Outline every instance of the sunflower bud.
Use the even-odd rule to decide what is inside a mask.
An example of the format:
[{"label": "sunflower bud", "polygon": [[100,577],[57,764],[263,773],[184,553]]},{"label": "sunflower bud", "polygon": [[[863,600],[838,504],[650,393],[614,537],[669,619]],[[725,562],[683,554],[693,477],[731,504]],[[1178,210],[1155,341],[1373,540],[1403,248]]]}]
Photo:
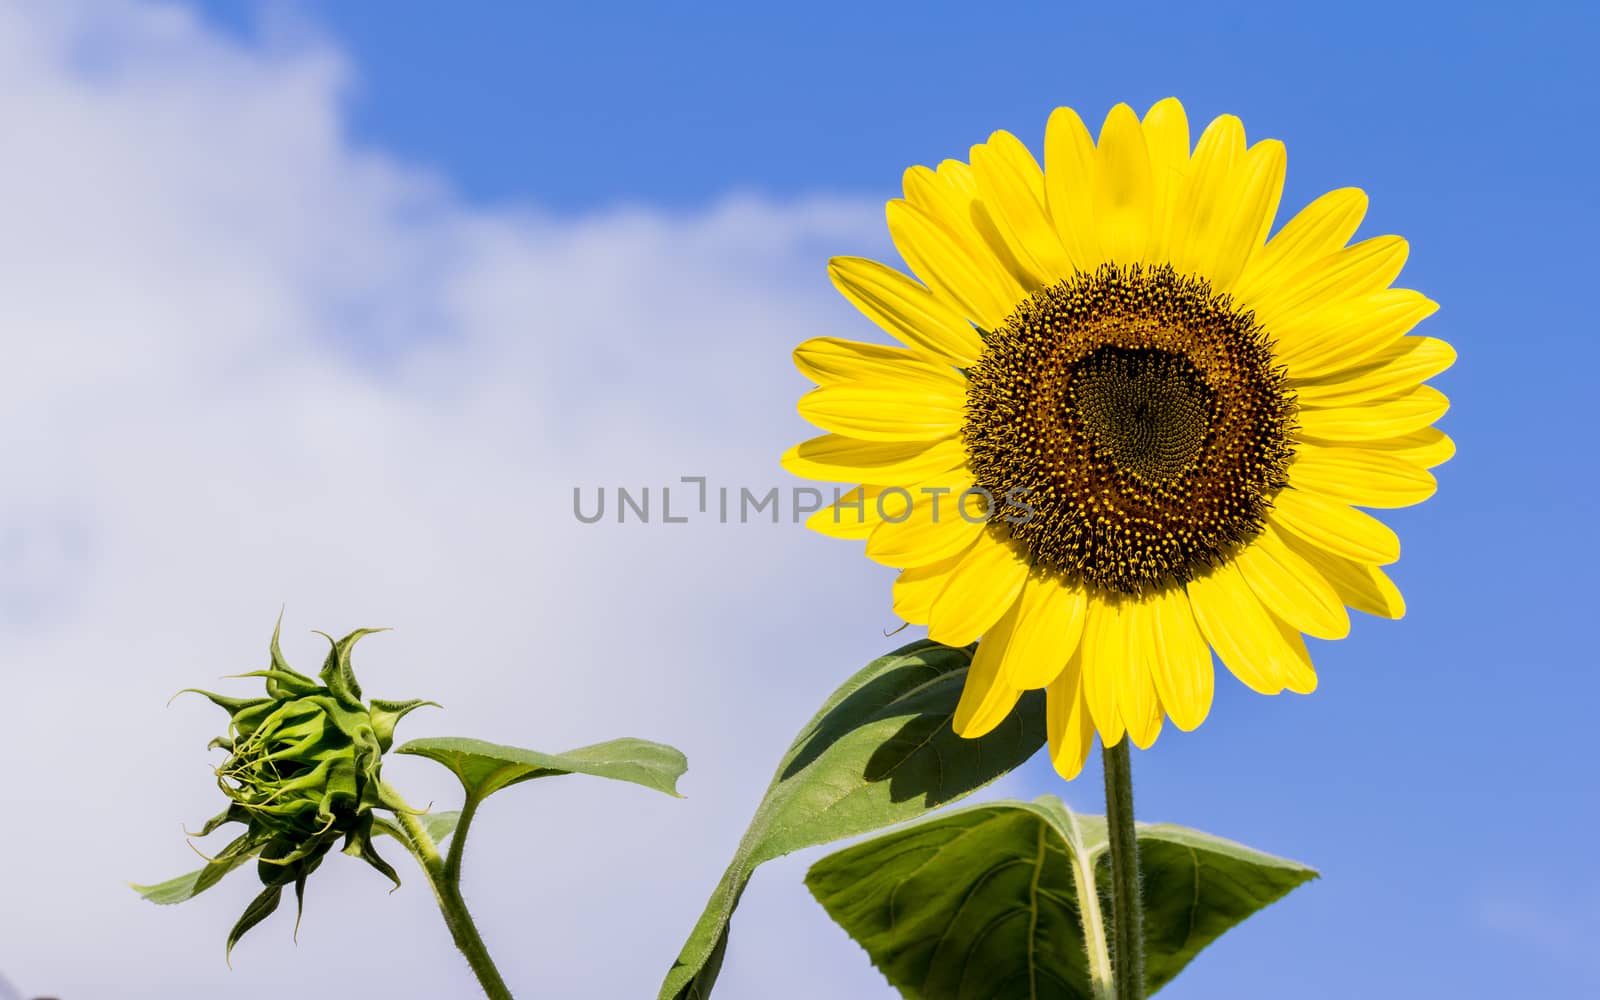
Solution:
[{"label": "sunflower bud", "polygon": [[201,837],[228,823],[241,823],[246,830],[219,853],[202,877],[207,885],[254,857],[264,889],[248,907],[229,935],[228,950],[250,929],[276,909],[284,886],[294,885],[298,911],[307,878],[341,839],[343,853],[359,857],[399,886],[398,874],[374,849],[375,809],[415,812],[386,787],[381,778],[381,757],[392,745],[395,726],[404,715],[430,701],[364,701],[349,660],[352,647],[360,638],[379,630],[362,628],[336,641],[329,635],[330,650],[317,679],[297,673],[284,661],[275,628],[269,668],[239,676],[263,678],[267,696],[241,700],[194,689],[230,714],[228,733],[209,744],[229,754],[217,771],[218,785],[231,803],[197,832]]}]

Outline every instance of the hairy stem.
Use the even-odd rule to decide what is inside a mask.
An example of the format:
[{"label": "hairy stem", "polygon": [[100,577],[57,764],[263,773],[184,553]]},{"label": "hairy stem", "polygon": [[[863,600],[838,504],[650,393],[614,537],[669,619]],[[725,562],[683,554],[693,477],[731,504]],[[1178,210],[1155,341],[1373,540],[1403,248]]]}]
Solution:
[{"label": "hairy stem", "polygon": [[1117,1000],[1144,1000],[1144,969],[1143,918],[1133,800],[1129,740],[1125,738],[1114,746],[1103,749],[1107,823],[1112,872],[1112,957]]},{"label": "hairy stem", "polygon": [[477,802],[469,799],[458,823],[447,860],[441,856],[433,839],[417,818],[409,812],[397,811],[396,815],[410,842],[409,847],[426,874],[433,889],[442,915],[455,943],[464,956],[490,1000],[512,1000],[512,995],[497,969],[472,919],[461,894],[459,882],[462,846]]},{"label": "hairy stem", "polygon": [[444,864],[444,875],[451,883],[459,885],[461,874],[462,859],[469,829],[481,800],[476,795],[469,795],[465,801],[455,828]]}]

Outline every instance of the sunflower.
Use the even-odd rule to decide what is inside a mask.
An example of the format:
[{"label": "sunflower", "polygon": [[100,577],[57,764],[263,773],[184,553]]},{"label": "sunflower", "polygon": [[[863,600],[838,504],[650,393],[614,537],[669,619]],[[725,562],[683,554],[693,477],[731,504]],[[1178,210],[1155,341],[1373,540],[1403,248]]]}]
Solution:
[{"label": "sunflower", "polygon": [[887,203],[888,231],[915,279],[872,260],[840,256],[828,264],[835,287],[900,346],[816,337],[795,349],[797,367],[819,385],[799,400],[800,414],[826,432],[787,451],[783,465],[800,477],[859,484],[808,520],[822,534],[864,540],[868,557],[901,571],[892,591],[895,613],[946,645],[979,644],[952,724],[963,737],[979,737],[1003,720],[1025,690],[1046,688],[1050,757],[1065,778],[1079,773],[1094,739],[1151,746],[1166,720],[1187,731],[1204,721],[1214,696],[1212,654],[1253,691],[1310,693],[1318,682],[1303,637],[1344,638],[1352,609],[1394,620],[1405,612],[1401,594],[1380,568],[1399,559],[1397,535],[1363,509],[1420,503],[1436,489],[1430,470],[1453,454],[1452,441],[1431,425],[1447,411],[1447,398],[1424,382],[1454,362],[1449,344],[1407,333],[1437,306],[1419,292],[1394,287],[1408,248],[1396,235],[1350,242],[1367,208],[1364,192],[1348,187],[1318,197],[1270,237],[1287,162],[1281,141],[1247,143],[1240,119],[1226,114],[1209,123],[1192,150],[1183,106],[1166,98],[1140,119],[1126,104],[1110,110],[1096,140],[1073,109],[1057,108],[1046,125],[1043,169],[1021,140],[1002,130],[972,149],[970,159],[907,170],[903,198]]}]

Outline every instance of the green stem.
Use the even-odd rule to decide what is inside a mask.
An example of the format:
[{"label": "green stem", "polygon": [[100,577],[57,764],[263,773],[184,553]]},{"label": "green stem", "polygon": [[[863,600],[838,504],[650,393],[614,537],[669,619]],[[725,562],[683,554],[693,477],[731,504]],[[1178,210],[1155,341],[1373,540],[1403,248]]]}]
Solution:
[{"label": "green stem", "polygon": [[444,919],[455,943],[464,956],[490,1000],[513,1000],[512,995],[497,969],[468,911],[459,887],[461,852],[469,824],[477,804],[469,799],[458,822],[448,860],[440,856],[436,843],[416,817],[407,811],[396,811],[397,818],[412,842],[409,846],[427,875]]},{"label": "green stem", "polygon": [[459,885],[461,873],[462,859],[469,829],[481,800],[477,796],[467,795],[455,828],[444,864],[444,875],[451,883]]},{"label": "green stem", "polygon": [[1142,898],[1140,894],[1138,852],[1135,830],[1129,741],[1126,737],[1114,746],[1105,748],[1102,753],[1107,811],[1106,815],[1112,871],[1112,955],[1117,1000],[1145,1000]]}]

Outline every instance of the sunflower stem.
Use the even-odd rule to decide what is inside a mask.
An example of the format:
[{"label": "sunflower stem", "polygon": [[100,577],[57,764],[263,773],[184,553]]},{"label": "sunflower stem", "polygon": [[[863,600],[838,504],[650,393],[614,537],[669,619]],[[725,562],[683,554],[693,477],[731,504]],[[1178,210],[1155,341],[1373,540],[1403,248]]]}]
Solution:
[{"label": "sunflower stem", "polygon": [[1125,738],[1113,746],[1104,748],[1102,754],[1106,800],[1106,815],[1112,873],[1112,958],[1116,1000],[1145,1000],[1143,918],[1133,800],[1129,740]]},{"label": "sunflower stem", "polygon": [[[459,887],[460,853],[453,845],[449,864],[440,854],[434,840],[417,818],[408,811],[400,810],[395,814],[411,842],[408,846],[427,876],[433,889],[442,915],[455,943],[472,969],[489,1000],[513,1000],[512,994],[498,971],[467,908]],[[470,822],[470,814],[465,809],[456,835],[464,840],[465,822]]]}]

